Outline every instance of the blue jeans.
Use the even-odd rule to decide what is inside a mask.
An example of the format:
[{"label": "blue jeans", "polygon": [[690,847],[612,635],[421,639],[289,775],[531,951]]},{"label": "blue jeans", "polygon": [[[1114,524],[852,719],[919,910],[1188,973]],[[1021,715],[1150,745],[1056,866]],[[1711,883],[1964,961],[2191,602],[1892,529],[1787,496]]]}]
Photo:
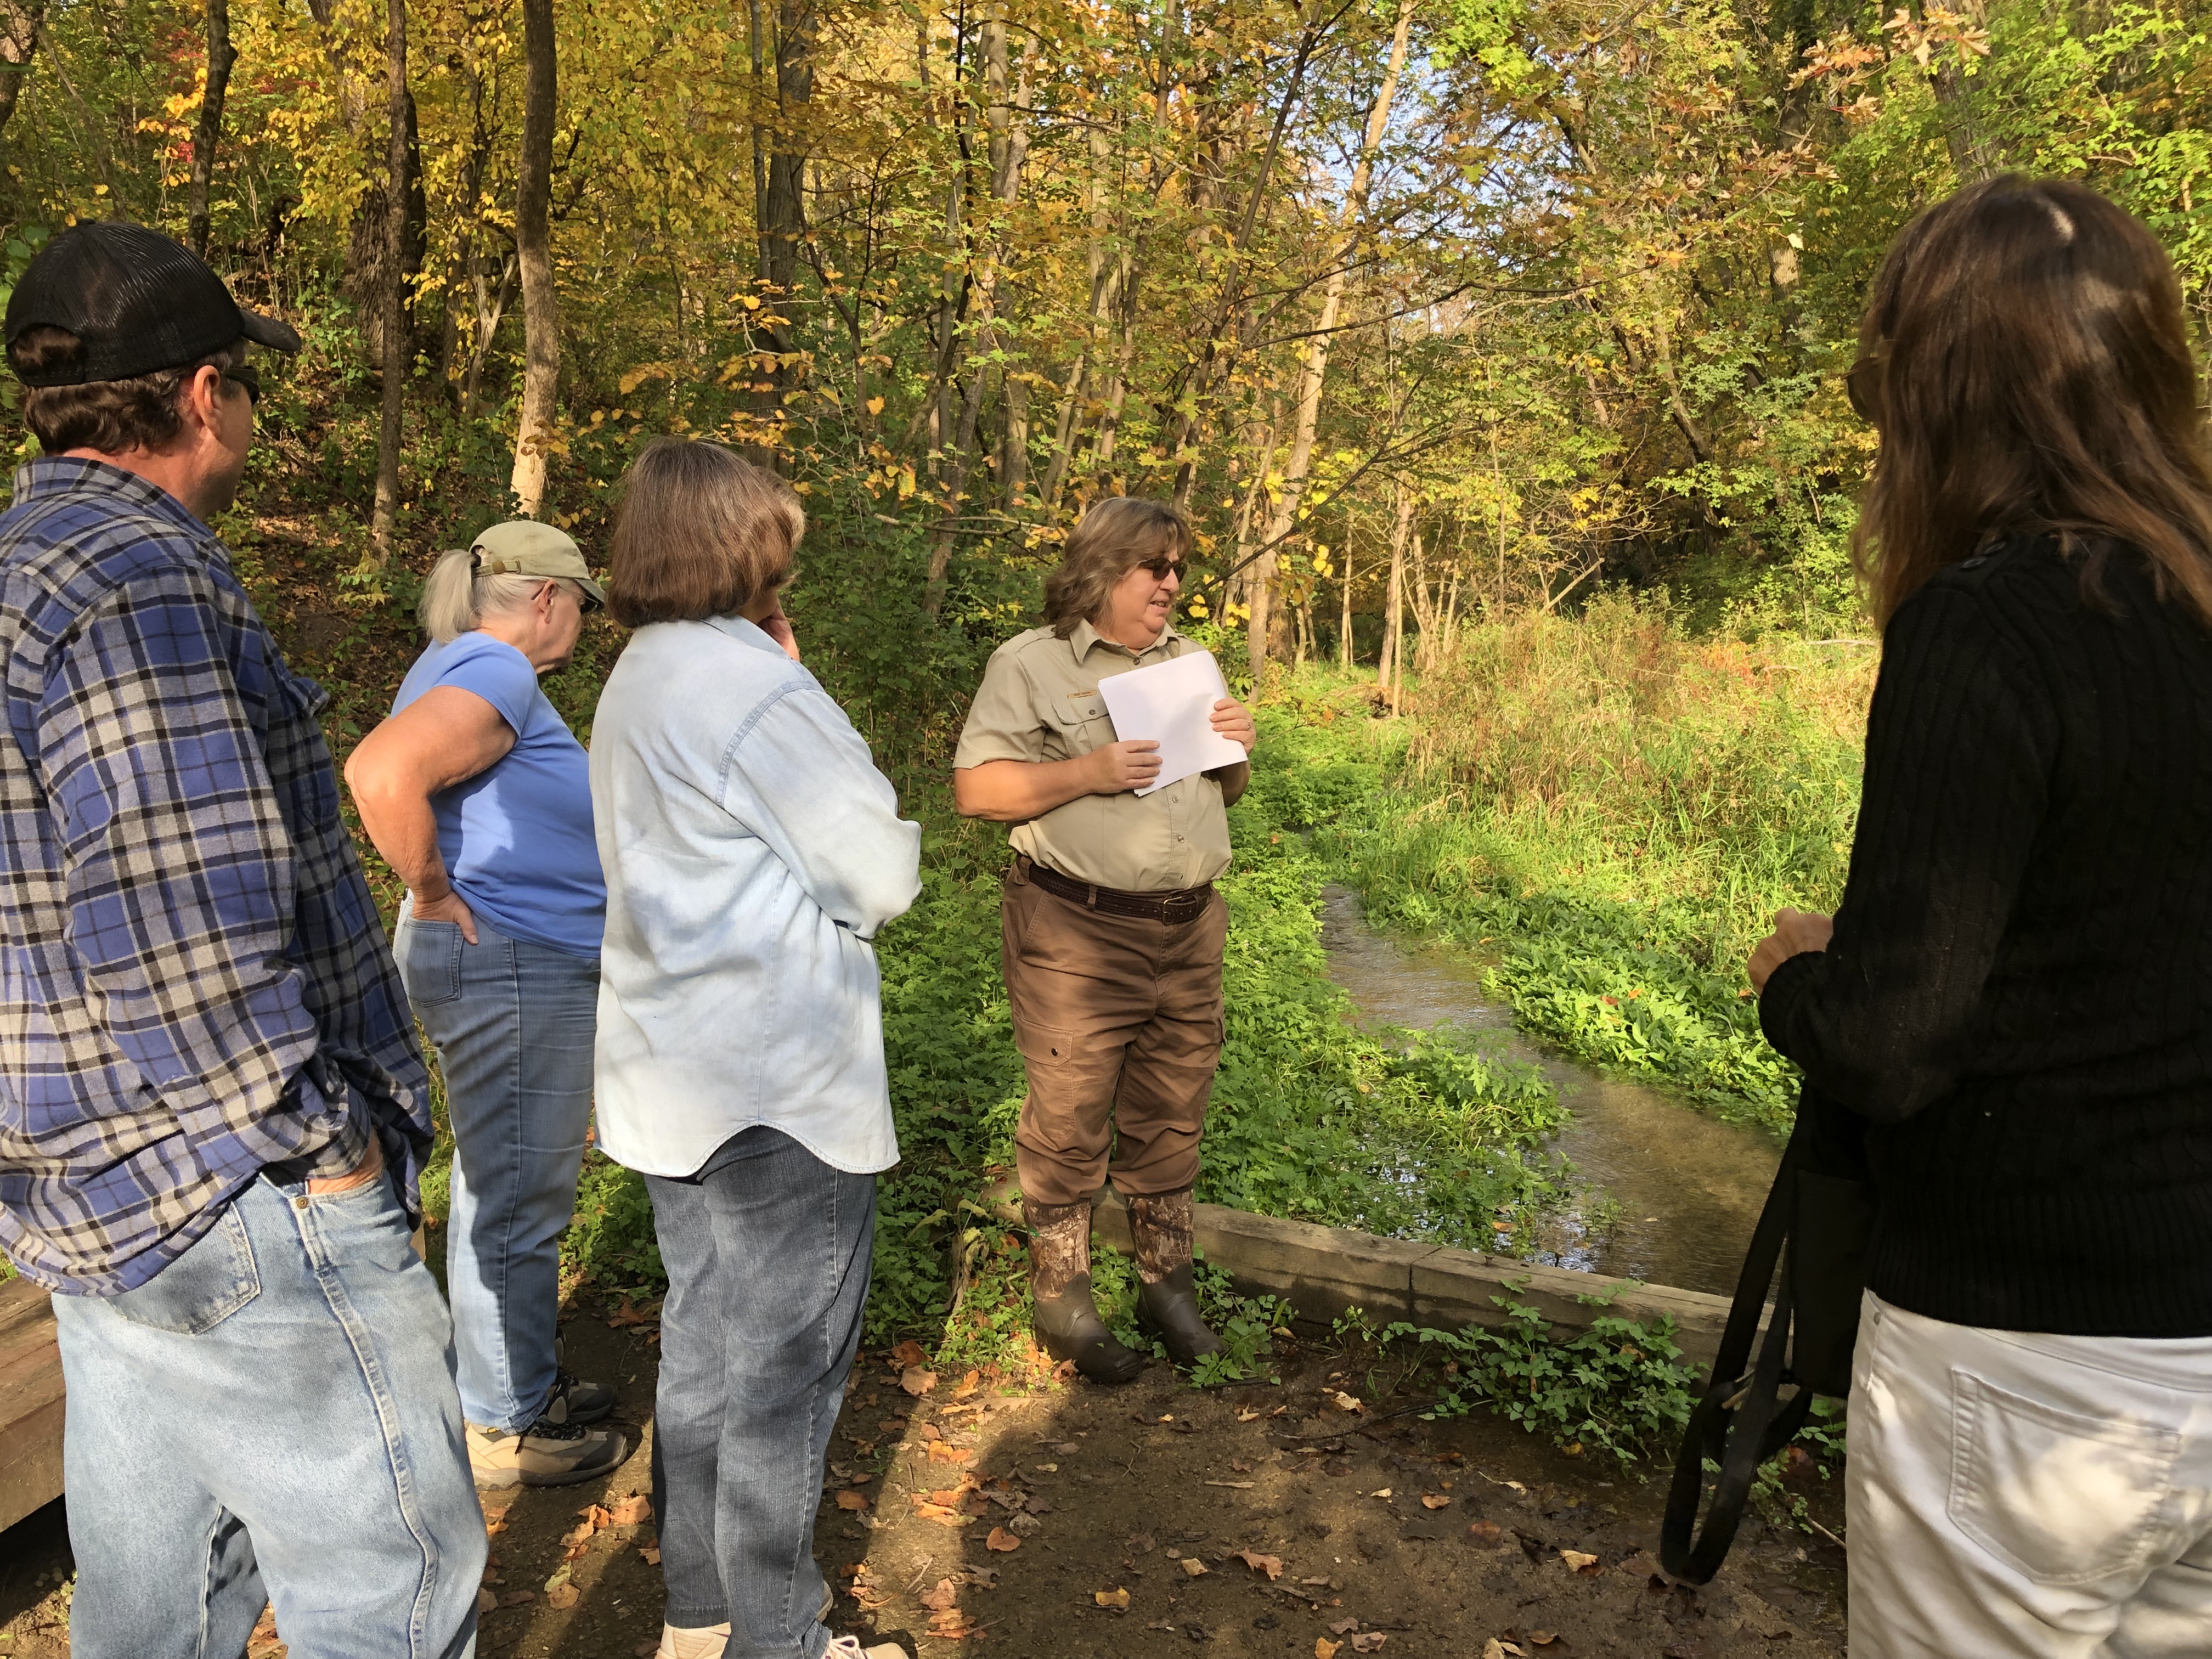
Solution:
[{"label": "blue jeans", "polygon": [[477,1592],[488,1548],[452,1375],[451,1322],[432,1276],[413,1254],[406,1217],[388,1178],[343,1193],[318,1194],[263,1176],[234,1200],[211,1231],[148,1284],[114,1297],[54,1297],[67,1393],[64,1462],[70,1528],[79,1577],[71,1610],[70,1648],[76,1659],[237,1659],[267,1601],[295,1659],[464,1659],[475,1651]]},{"label": "blue jeans", "polygon": [[447,1281],[455,1322],[459,1385],[466,1420],[484,1428],[520,1431],[537,1419],[556,1382],[559,1264],[557,1240],[571,1217],[591,1109],[599,972],[598,961],[510,938],[477,917],[477,945],[467,945],[457,923],[416,921],[402,908],[394,951],[416,1016],[437,1053],[455,1148],[447,1230]]},{"label": "blue jeans", "polygon": [[666,1591],[665,1622],[685,1628],[732,1622],[727,1659],[821,1659],[830,1636],[817,1617],[825,1586],[811,1550],[828,1444],[860,1339],[872,1262],[876,1177],[837,1171],[780,1131],[757,1126],[732,1137],[692,1177],[647,1177],[670,1290],[664,1305],[653,1453],[653,1499]]}]

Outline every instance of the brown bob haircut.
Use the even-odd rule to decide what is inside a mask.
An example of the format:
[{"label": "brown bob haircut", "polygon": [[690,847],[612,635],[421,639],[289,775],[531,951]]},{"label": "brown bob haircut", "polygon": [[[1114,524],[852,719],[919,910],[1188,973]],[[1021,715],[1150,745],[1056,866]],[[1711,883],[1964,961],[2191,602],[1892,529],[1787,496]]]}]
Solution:
[{"label": "brown bob haircut", "polygon": [[1186,560],[1194,545],[1192,530],[1186,515],[1170,504],[1126,497],[1111,497],[1092,503],[1067,537],[1059,566],[1048,576],[1045,586],[1045,619],[1058,638],[1067,639],[1080,622],[1098,620],[1113,587],[1136,565],[1157,560]]},{"label": "brown bob haircut", "polygon": [[[161,449],[176,437],[185,426],[178,394],[203,368],[211,367],[227,374],[244,368],[247,342],[242,337],[228,347],[188,364],[127,379],[48,386],[26,386],[23,420],[49,455],[82,448],[108,455]],[[82,346],[77,334],[52,325],[38,325],[27,329],[8,345],[9,362],[20,375],[36,375],[76,361]]]},{"label": "brown bob haircut", "polygon": [[657,622],[702,619],[736,613],[762,592],[784,586],[793,574],[795,550],[806,526],[799,496],[785,481],[716,443],[665,435],[647,443],[626,473],[611,543],[608,609],[617,621],[634,628]]},{"label": "brown bob haircut", "polygon": [[2004,535],[2055,533],[2064,552],[2081,556],[2084,599],[2103,603],[2098,572],[2119,544],[2147,557],[2161,599],[2179,594],[2202,621],[2212,625],[2212,478],[2179,283],[2166,250],[2141,222],[2076,182],[2003,176],[1963,190],[1915,217],[1893,242],[1876,279],[1860,331],[1863,398],[1881,439],[1852,550],[1881,623],[1937,571]]}]

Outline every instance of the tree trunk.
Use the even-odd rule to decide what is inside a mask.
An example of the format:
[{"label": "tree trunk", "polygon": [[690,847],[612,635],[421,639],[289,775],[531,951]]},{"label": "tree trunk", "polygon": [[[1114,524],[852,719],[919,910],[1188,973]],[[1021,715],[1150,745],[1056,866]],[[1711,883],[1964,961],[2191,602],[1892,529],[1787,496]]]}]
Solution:
[{"label": "tree trunk", "polygon": [[381,419],[370,541],[380,563],[388,562],[395,549],[404,395],[412,361],[406,347],[405,308],[407,285],[403,277],[407,228],[410,136],[405,0],[387,0],[387,58],[389,136],[387,159],[386,245],[387,276],[383,295],[382,325],[386,348],[382,372]]},{"label": "tree trunk", "polygon": [[[1929,72],[1929,83],[1941,115],[1948,149],[1958,181],[1963,187],[1993,176],[2000,170],[1992,144],[1982,129],[1959,48],[1939,52],[1936,64]],[[1980,30],[1986,25],[1986,0],[1956,0],[1952,8],[1966,28]],[[1918,15],[1923,9],[1916,3],[1914,12]]]},{"label": "tree trunk", "polygon": [[1383,640],[1378,662],[1377,683],[1388,698],[1394,714],[1398,708],[1397,684],[1401,678],[1399,660],[1401,655],[1402,592],[1406,553],[1414,512],[1414,494],[1401,481],[1395,485],[1395,513],[1389,540],[1390,558],[1388,579]]},{"label": "tree trunk", "polygon": [[791,389],[793,337],[790,314],[795,301],[799,249],[805,233],[804,178],[808,158],[801,118],[811,100],[818,18],[811,0],[783,0],[775,11],[775,64],[778,113],[768,163],[762,239],[762,270],[769,290],[762,297],[769,319],[757,331],[768,351],[776,354],[763,379],[771,388],[763,397],[763,412],[780,413]]},{"label": "tree trunk", "polygon": [[519,167],[516,228],[526,337],[526,368],[511,489],[523,516],[538,517],[544,506],[550,444],[553,436],[560,361],[557,296],[550,246],[551,149],[557,96],[557,61],[551,0],[522,0],[526,76],[521,155]]},{"label": "tree trunk", "polygon": [[[1010,100],[1006,21],[1002,12],[986,29],[985,38],[991,161],[994,192],[1004,213],[1018,201],[1028,150],[1028,125],[1024,118],[1029,100],[1029,59],[1033,37],[1026,33]],[[1000,454],[1000,485],[1008,503],[1017,503],[1025,492],[1028,476],[1028,385],[1024,368],[1018,362],[1002,370],[1000,398],[1003,428]],[[990,305],[994,319],[1004,321],[1005,292],[1001,274],[1011,235],[1003,221],[995,239],[1000,253],[993,266]]]},{"label": "tree trunk", "polygon": [[3,130],[11,118],[29,73],[47,0],[0,0],[0,130]]},{"label": "tree trunk", "polygon": [[1104,353],[1104,331],[1113,310],[1119,266],[1107,245],[1111,226],[1103,173],[1110,151],[1105,132],[1094,123],[1086,137],[1093,172],[1091,183],[1091,234],[1089,250],[1091,285],[1088,309],[1089,325],[1085,344],[1070,374],[1056,422],[1053,454],[1042,494],[1046,512],[1055,513],[1079,436],[1088,370]]},{"label": "tree trunk", "polygon": [[[975,335],[976,364],[971,371],[946,459],[945,499],[927,570],[925,610],[934,617],[941,604],[955,537],[955,522],[960,518],[975,449],[980,415],[993,359],[999,351],[998,319],[1002,289],[1000,272],[1009,251],[1003,219],[992,227],[976,289],[979,298],[979,319]],[[981,35],[985,75],[988,153],[993,201],[1002,209],[1017,199],[1026,142],[1017,137],[1007,104],[1008,63],[1006,22],[1003,6],[985,18]]]},{"label": "tree trunk", "polygon": [[195,129],[188,202],[187,245],[203,258],[206,258],[210,234],[210,198],[215,157],[221,136],[227,89],[235,56],[230,39],[228,0],[206,0],[207,66],[204,94]]},{"label": "tree trunk", "polygon": [[1340,667],[1348,674],[1355,665],[1353,645],[1353,612],[1352,605],[1354,578],[1350,550],[1347,547],[1344,555],[1341,586],[1341,611],[1339,656]]},{"label": "tree trunk", "polygon": [[1338,234],[1328,249],[1331,265],[1316,334],[1309,343],[1301,373],[1297,428],[1275,513],[1253,575],[1251,622],[1247,646],[1255,686],[1263,676],[1268,638],[1267,621],[1277,558],[1273,549],[1292,533],[1307,480],[1318,419],[1319,404],[1345,281],[1345,268],[1365,209],[1374,159],[1385,130],[1395,91],[1407,54],[1413,0],[1401,0],[1387,66],[1369,113],[1359,156],[1340,210]]}]

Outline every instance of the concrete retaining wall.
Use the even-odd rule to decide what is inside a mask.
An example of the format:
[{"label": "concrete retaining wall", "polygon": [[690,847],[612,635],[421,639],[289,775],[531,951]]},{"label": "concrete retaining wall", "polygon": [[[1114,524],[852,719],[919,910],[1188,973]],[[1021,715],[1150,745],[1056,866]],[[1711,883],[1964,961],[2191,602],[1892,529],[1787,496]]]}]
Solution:
[{"label": "concrete retaining wall", "polygon": [[[1200,1204],[1196,1207],[1196,1241],[1206,1261],[1225,1268],[1245,1292],[1284,1296],[1303,1318],[1328,1322],[1355,1304],[1379,1325],[1398,1320],[1452,1331],[1471,1323],[1499,1326],[1507,1316],[1492,1298],[1504,1297],[1536,1308],[1556,1326],[1577,1330],[1605,1314],[1647,1322],[1669,1315],[1686,1356],[1701,1367],[1711,1366],[1730,1306],[1726,1297],[1671,1287],[1613,1281],[1591,1273],[1528,1264],[1519,1261]],[[1125,1250],[1129,1243],[1127,1215],[1118,1195],[1109,1189],[1094,1208],[1093,1238]],[[1593,1308],[1577,1299],[1621,1285],[1607,1307]]]}]

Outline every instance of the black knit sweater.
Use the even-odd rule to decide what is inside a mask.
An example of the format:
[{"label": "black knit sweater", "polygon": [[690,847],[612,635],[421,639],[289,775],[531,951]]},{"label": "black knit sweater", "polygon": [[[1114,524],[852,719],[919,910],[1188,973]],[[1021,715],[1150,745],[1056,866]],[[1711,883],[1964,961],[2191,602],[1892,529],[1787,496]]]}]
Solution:
[{"label": "black knit sweater", "polygon": [[2158,601],[2144,561],[2123,549],[2105,561],[2106,609],[2083,599],[2080,567],[2047,539],[2021,539],[1945,570],[1899,608],[1888,626],[1869,725],[1862,807],[1844,897],[1829,950],[1791,957],[1771,975],[1760,1002],[1765,1035],[1818,1088],[1863,1118],[1878,1200],[1869,1282],[1889,1303],[1949,1322],[2026,1331],[2160,1338],[2212,1336],[2212,638],[2177,600]]}]

